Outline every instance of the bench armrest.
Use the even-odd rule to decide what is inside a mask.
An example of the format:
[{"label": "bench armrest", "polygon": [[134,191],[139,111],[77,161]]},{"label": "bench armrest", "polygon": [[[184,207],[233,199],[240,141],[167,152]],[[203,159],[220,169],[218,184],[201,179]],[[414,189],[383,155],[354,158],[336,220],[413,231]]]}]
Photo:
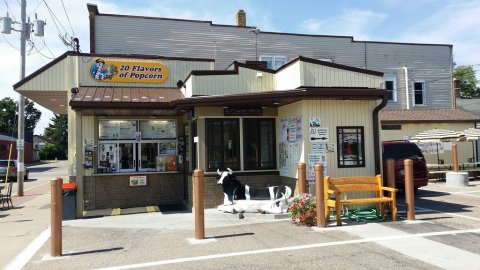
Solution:
[{"label": "bench armrest", "polygon": [[382,190],[390,192],[397,192],[398,190],[399,189],[388,187],[381,187],[381,191]]}]

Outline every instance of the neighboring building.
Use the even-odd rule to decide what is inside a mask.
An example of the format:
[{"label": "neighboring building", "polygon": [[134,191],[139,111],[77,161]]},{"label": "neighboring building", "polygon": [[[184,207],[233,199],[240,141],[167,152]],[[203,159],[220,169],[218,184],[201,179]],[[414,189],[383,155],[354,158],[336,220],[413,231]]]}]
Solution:
[{"label": "neighboring building", "polygon": [[[6,160],[10,158],[10,159],[15,160],[17,159],[17,138],[6,135],[0,134],[0,159],[4,159]],[[33,145],[30,141],[25,141],[24,146],[24,160],[26,164],[30,163],[34,161],[33,152]]]},{"label": "neighboring building", "polygon": [[33,135],[33,140],[34,156],[34,160],[39,161],[40,159],[40,157],[39,152],[49,143],[47,139],[43,136],[39,135]]},{"label": "neighboring building", "polygon": [[[69,115],[69,175],[77,184],[77,216],[81,218],[84,210],[184,203],[192,204],[192,169],[199,168],[205,170],[206,207],[214,207],[223,202],[223,192],[216,184],[217,170],[233,169],[240,180],[253,186],[286,184],[295,189],[298,176],[297,162],[307,162],[309,179],[313,180],[313,164],[324,163],[326,175],[343,176],[381,174],[380,127],[380,111],[386,106],[392,110],[416,111],[420,109],[434,112],[451,110],[453,102],[451,93],[452,45],[405,44],[378,42],[358,42],[349,37],[317,36],[262,32],[252,27],[215,25],[210,22],[100,14],[95,5],[89,5],[92,53],[67,52],[13,86],[15,90],[56,113]],[[471,123],[471,117],[460,121]]]}]

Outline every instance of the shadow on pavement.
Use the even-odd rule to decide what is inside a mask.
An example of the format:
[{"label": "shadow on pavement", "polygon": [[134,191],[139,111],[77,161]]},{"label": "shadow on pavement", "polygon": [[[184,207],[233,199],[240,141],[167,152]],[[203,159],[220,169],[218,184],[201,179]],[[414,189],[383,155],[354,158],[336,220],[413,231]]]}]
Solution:
[{"label": "shadow on pavement", "polygon": [[116,247],[114,248],[102,249],[86,251],[78,252],[66,253],[62,253],[63,256],[72,256],[81,255],[97,253],[106,252],[121,250],[125,249],[122,247]]},{"label": "shadow on pavement", "polygon": [[247,236],[253,235],[256,233],[240,233],[238,234],[230,234],[226,235],[210,236],[205,238],[208,239],[213,238],[215,239],[228,238],[232,237]]}]

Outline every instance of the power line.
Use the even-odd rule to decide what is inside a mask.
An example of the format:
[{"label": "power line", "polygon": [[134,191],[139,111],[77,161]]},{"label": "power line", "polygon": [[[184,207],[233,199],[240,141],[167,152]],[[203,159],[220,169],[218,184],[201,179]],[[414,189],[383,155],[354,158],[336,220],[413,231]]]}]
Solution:
[{"label": "power line", "polygon": [[[4,0],[5,6],[6,4],[7,10],[9,10],[11,14],[12,12],[12,14],[14,21],[17,21],[14,15],[7,2],[5,1],[7,0]],[[17,1],[18,3],[18,0]]]},{"label": "power line", "polygon": [[20,50],[19,49],[12,45],[8,40],[2,32],[2,35],[4,39],[10,46],[16,50]]},{"label": "power line", "polygon": [[34,13],[35,13],[38,8],[39,8],[42,3],[43,0],[38,0],[38,1],[37,5],[33,11],[31,11],[28,17],[29,17]]},{"label": "power line", "polygon": [[[53,12],[48,5],[45,0],[42,1],[46,4],[47,10],[48,10],[53,21],[55,26],[56,27],[59,34],[61,36],[62,34],[58,26],[56,21],[54,20],[56,19],[58,20]],[[66,32],[67,32],[61,23],[60,24],[64,30]]]},{"label": "power line", "polygon": [[47,45],[45,41],[44,37],[39,38],[41,39],[44,45],[50,53],[51,54],[53,58],[48,58],[51,59],[55,59],[55,56],[51,51]]},{"label": "power line", "polygon": [[61,0],[62,5],[68,21],[71,29],[72,31],[73,36],[75,36],[75,32],[74,31],[70,20],[64,4],[63,0]]}]

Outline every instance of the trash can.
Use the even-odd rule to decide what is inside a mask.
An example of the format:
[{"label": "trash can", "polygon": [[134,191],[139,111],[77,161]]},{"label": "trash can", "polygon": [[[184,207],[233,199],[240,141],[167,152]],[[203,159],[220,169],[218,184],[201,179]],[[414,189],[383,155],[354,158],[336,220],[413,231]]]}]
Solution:
[{"label": "trash can", "polygon": [[70,220],[75,219],[76,211],[76,184],[74,183],[63,183],[62,186],[62,220]]}]

